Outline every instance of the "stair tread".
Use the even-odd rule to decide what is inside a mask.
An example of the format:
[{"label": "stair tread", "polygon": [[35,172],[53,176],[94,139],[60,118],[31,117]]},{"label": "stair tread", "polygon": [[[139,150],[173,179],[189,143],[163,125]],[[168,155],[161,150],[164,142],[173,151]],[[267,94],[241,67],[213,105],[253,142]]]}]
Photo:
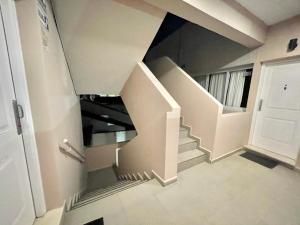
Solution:
[{"label": "stair tread", "polygon": [[184,127],[180,127],[180,131],[187,131],[188,129]]},{"label": "stair tread", "polygon": [[131,184],[136,181],[128,181],[124,182],[119,182],[113,185],[103,188],[98,189],[91,192],[89,192],[85,194],[80,198],[82,199],[89,198],[91,196],[97,195],[105,192],[108,191],[117,189]]},{"label": "stair tread", "polygon": [[205,154],[205,153],[198,149],[192,149],[194,150],[183,152],[178,154],[178,163],[180,163],[194,158],[204,156]]},{"label": "stair tread", "polygon": [[71,208],[76,208],[82,205],[86,205],[87,204],[98,200],[103,198],[128,189],[128,188],[133,187],[137,185],[145,182],[146,181],[137,180],[139,181],[134,181],[129,184],[131,185],[125,185],[116,189],[106,192],[104,192],[98,195],[92,196],[91,197],[86,199],[82,199],[75,203],[75,205]]},{"label": "stair tread", "polygon": [[196,142],[196,140],[192,138],[188,137],[182,137],[184,138],[180,138],[179,141],[179,145],[188,144],[186,143]]}]

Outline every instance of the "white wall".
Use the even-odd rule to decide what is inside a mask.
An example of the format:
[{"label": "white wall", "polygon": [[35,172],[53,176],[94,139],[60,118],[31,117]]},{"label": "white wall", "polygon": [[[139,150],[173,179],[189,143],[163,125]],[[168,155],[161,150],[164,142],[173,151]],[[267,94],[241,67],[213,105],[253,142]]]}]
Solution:
[{"label": "white wall", "polygon": [[247,142],[249,136],[250,128],[250,124],[251,114],[248,112],[242,112],[239,113],[220,114],[218,118],[218,124],[217,126],[213,153],[211,159],[215,160],[228,154],[234,151],[241,149]]},{"label": "white wall", "polygon": [[111,144],[102,146],[97,146],[86,149],[86,160],[85,165],[86,163],[87,171],[89,172],[109,167],[116,163],[116,150],[119,146],[116,142],[115,144]]},{"label": "white wall", "polygon": [[211,160],[215,160],[233,151],[243,147],[247,143],[247,139],[249,135],[250,121],[250,113],[240,113],[222,114],[223,106],[201,86],[186,73],[167,57],[163,57],[152,62],[149,66],[151,70],[157,77],[167,90],[178,103],[181,108],[181,115],[183,118],[183,123],[191,128],[191,134],[201,140],[200,143],[201,147],[211,152]]},{"label": "white wall", "polygon": [[123,100],[134,124],[138,135],[120,148],[119,155],[119,159],[120,171],[124,173],[132,172],[136,173],[138,172],[142,173],[145,171],[150,172],[153,170],[159,175],[164,183],[177,178],[177,162],[180,113],[180,107],[146,66],[144,63],[138,63],[123,88],[121,94]]},{"label": "white wall", "polygon": [[243,46],[239,44],[195,24],[187,23],[173,33],[148,52],[146,56],[146,60],[149,61],[163,56],[167,56],[175,62],[191,75],[194,76],[204,75],[221,69],[254,63],[256,58],[256,51]]},{"label": "white wall", "polygon": [[49,22],[49,31],[44,28],[41,24],[38,15],[38,2],[35,0],[16,1],[17,13],[20,30],[21,41],[24,58],[25,68],[33,119],[34,127],[38,150],[47,209],[49,210],[53,208],[60,207],[64,201],[85,188],[85,177],[86,175],[84,165],[62,154],[59,150],[59,144],[62,144],[64,138],[67,138],[74,147],[83,152],[83,144],[79,98],[75,94],[74,90],[58,34],[49,2],[47,2],[47,11]]},{"label": "white wall", "polygon": [[181,107],[181,116],[183,117],[185,125],[192,127],[191,134],[201,139],[201,146],[211,151],[214,146],[214,139],[216,132],[218,114],[222,112],[223,106],[219,102],[194,80],[167,57],[158,59],[149,64],[149,67],[162,84]]},{"label": "white wall", "polygon": [[137,62],[142,60],[163,20],[166,12],[142,1],[136,0],[91,0],[87,1],[77,0],[54,0],[56,16],[66,55],[77,94],[118,94],[134,68]]}]

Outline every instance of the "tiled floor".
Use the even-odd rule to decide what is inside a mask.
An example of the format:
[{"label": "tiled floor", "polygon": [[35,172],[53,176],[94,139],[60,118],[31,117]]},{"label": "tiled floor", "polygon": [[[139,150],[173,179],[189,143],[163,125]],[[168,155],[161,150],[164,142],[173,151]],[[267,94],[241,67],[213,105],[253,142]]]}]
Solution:
[{"label": "tiled floor", "polygon": [[245,159],[236,154],[213,164],[203,163],[180,173],[178,177],[178,182],[165,187],[160,186],[157,181],[153,180],[86,206],[69,212],[65,216],[65,225],[82,225],[89,221],[103,216],[105,225],[207,225],[300,225],[300,174],[282,166],[271,169],[266,168]]}]

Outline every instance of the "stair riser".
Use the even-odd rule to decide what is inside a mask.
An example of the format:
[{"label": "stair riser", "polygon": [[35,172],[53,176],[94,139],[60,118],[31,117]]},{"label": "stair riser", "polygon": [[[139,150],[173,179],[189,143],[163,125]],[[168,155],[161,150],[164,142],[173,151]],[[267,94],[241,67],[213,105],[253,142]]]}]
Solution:
[{"label": "stair riser", "polygon": [[202,155],[204,156],[197,157],[180,163],[178,165],[177,171],[179,172],[187,169],[192,167],[205,161],[206,161],[207,157],[206,155]]},{"label": "stair riser", "polygon": [[120,187],[128,185],[131,183],[132,183],[132,181],[128,181],[128,182],[116,185],[112,187],[106,188],[102,190],[95,191],[84,195],[80,198],[80,200],[89,198],[95,196],[96,196],[105,192],[111,191],[119,188]]},{"label": "stair riser", "polygon": [[99,200],[112,195],[128,189],[138,185],[144,182],[142,181],[138,181],[140,182],[135,182],[132,184],[122,188],[117,189],[113,191],[107,192],[89,199],[82,201],[80,201],[73,206],[72,209],[78,208],[80,207],[88,204]]},{"label": "stair riser", "polygon": [[79,200],[76,204],[78,204],[80,202],[86,201],[93,198],[103,195],[107,194],[105,193],[113,192],[118,190],[127,189],[127,187],[131,187],[131,186],[136,184],[137,183],[142,182],[140,181],[136,181],[134,182],[132,181],[128,183],[129,184],[119,186],[115,188],[108,189],[104,189],[100,191],[99,192],[92,195],[86,196],[84,196],[81,198]]},{"label": "stair riser", "polygon": [[179,146],[178,150],[179,152],[180,153],[192,150],[197,148],[198,144],[197,141],[193,141],[195,142],[192,142],[180,145]]},{"label": "stair riser", "polygon": [[182,138],[188,137],[188,130],[183,130],[185,131],[180,131],[179,137]]}]

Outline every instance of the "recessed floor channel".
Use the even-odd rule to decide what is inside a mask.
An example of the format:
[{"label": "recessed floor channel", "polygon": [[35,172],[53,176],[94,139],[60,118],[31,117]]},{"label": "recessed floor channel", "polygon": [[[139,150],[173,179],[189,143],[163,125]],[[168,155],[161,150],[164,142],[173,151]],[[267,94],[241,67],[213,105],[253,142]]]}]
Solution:
[{"label": "recessed floor channel", "polygon": [[278,165],[279,164],[278,161],[271,159],[267,157],[263,156],[251,151],[248,151],[244,153],[240,155],[240,156],[252,161],[261,165],[268,168],[272,169]]}]

